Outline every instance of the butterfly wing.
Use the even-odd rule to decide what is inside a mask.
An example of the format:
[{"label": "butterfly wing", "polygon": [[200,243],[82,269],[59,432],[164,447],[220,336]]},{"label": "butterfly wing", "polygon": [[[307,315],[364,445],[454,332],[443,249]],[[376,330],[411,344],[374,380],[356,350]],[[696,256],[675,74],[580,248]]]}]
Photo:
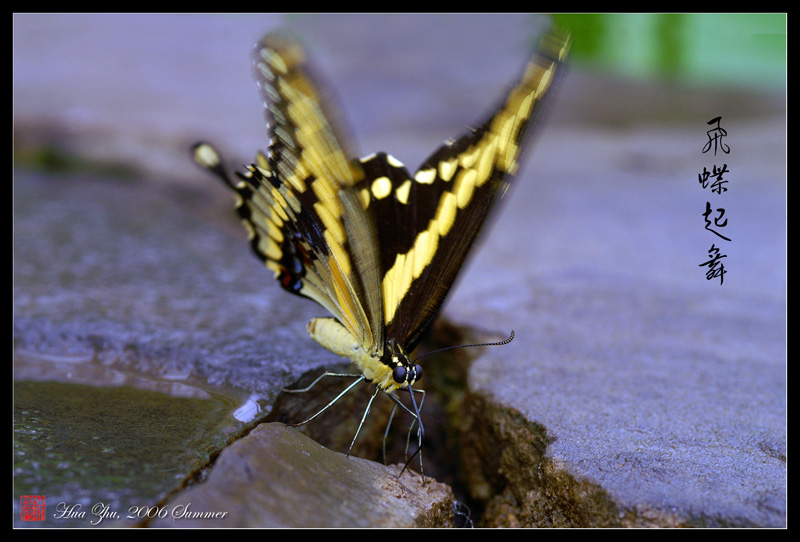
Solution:
[{"label": "butterfly wing", "polygon": [[377,227],[381,267],[381,285],[386,341],[397,343],[406,353],[414,349],[422,334],[433,321],[493,207],[506,191],[510,180],[516,172],[535,123],[543,108],[569,47],[569,37],[552,33],[545,36],[518,84],[512,88],[498,110],[485,121],[456,140],[445,144],[433,153],[412,177],[396,159],[384,154],[377,154],[362,160],[365,177],[359,188],[368,211]]},{"label": "butterfly wing", "polygon": [[374,227],[362,209],[361,201],[353,187],[364,177],[358,162],[349,160],[343,131],[337,123],[330,100],[308,62],[304,49],[290,33],[278,32],[269,34],[256,44],[254,62],[257,82],[263,98],[270,139],[268,155],[260,155],[236,183],[222,170],[218,154],[207,144],[196,145],[195,157],[229,184],[239,195],[238,212],[250,235],[253,250],[275,274],[283,287],[291,292],[315,300],[340,321],[366,350],[382,345],[378,269]]},{"label": "butterfly wing", "polygon": [[330,311],[364,347],[383,354],[383,344],[391,341],[410,353],[437,314],[495,203],[501,198],[517,170],[527,142],[568,50],[569,38],[554,32],[545,36],[518,84],[513,87],[497,111],[480,125],[436,150],[412,177],[399,161],[383,153],[352,162],[343,131],[323,87],[313,73],[302,47],[292,35],[282,32],[267,34],[255,47],[256,77],[264,102],[270,137],[269,155],[261,155],[235,183],[226,174],[215,151],[206,144],[196,146],[196,159],[225,180],[239,194],[238,212],[249,232],[253,249],[288,291],[313,299]]}]

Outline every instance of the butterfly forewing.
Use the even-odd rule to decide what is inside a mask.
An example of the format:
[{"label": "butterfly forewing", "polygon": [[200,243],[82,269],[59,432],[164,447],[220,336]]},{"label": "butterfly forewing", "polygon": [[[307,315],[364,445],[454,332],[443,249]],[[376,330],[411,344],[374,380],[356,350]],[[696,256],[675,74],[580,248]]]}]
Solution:
[{"label": "butterfly forewing", "polygon": [[519,83],[512,88],[499,108],[484,122],[454,141],[446,143],[432,154],[412,177],[397,160],[384,154],[373,155],[362,161],[365,174],[362,191],[379,236],[384,321],[387,341],[394,340],[408,353],[415,347],[421,335],[434,319],[493,207],[506,191],[508,183],[517,171],[533,125],[541,111],[567,50],[568,38],[550,33],[540,46],[539,52],[529,63]]},{"label": "butterfly forewing", "polygon": [[289,250],[295,265],[288,274],[305,285],[296,292],[312,298],[329,308],[345,327],[368,349],[381,342],[380,301],[376,286],[378,282],[375,231],[361,207],[361,202],[353,186],[364,177],[358,162],[351,160],[343,130],[335,122],[335,108],[328,105],[331,100],[309,64],[304,51],[295,38],[283,31],[265,36],[256,46],[254,62],[257,81],[263,97],[270,136],[269,152],[265,160],[267,174],[258,167],[254,172],[268,191],[277,191],[274,197],[292,218],[283,233],[290,233]]}]

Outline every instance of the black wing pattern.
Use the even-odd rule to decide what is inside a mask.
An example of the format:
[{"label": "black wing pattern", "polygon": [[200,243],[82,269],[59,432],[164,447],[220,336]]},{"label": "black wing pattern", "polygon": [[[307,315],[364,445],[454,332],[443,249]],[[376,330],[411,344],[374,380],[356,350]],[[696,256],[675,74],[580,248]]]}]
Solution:
[{"label": "black wing pattern", "polygon": [[456,140],[444,144],[427,159],[412,178],[399,161],[383,152],[362,160],[365,176],[361,190],[379,235],[384,319],[387,341],[395,341],[407,352],[412,351],[424,331],[433,321],[464,263],[493,206],[505,193],[530,139],[531,129],[543,108],[570,44],[567,36],[551,32],[541,41],[538,54],[531,59],[519,83],[513,87],[499,108],[485,121]]}]

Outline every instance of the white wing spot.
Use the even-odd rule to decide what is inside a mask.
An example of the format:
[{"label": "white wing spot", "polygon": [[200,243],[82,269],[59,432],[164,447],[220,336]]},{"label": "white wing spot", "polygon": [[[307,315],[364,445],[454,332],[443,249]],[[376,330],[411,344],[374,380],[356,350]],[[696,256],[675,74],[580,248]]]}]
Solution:
[{"label": "white wing spot", "polygon": [[421,170],[416,173],[415,178],[416,181],[422,184],[432,184],[436,177],[436,169],[430,168],[425,170]]},{"label": "white wing spot", "polygon": [[449,181],[452,177],[456,170],[458,165],[456,157],[453,157],[448,160],[440,162],[439,165],[439,174],[443,181]]},{"label": "white wing spot", "polygon": [[374,180],[371,185],[371,191],[373,195],[376,199],[383,199],[391,193],[392,185],[391,180],[387,177],[383,176]]},{"label": "white wing spot", "polygon": [[387,161],[391,166],[395,167],[400,168],[404,166],[403,163],[391,155],[387,155]]},{"label": "white wing spot", "polygon": [[202,144],[195,149],[195,159],[200,163],[208,167],[212,167],[218,165],[220,161],[219,157],[215,150],[208,144]]},{"label": "white wing spot", "polygon": [[411,187],[411,181],[407,179],[395,192],[396,197],[399,202],[407,205]]}]

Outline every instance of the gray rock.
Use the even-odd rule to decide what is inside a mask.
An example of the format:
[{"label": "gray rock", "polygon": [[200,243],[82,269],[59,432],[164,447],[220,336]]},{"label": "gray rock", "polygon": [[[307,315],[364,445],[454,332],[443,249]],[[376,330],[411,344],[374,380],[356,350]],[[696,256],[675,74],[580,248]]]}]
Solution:
[{"label": "gray rock", "polygon": [[[450,527],[453,523],[453,496],[450,488],[429,478],[423,482],[422,477],[408,470],[399,477],[402,465],[387,467],[373,462],[331,451],[292,429],[279,424],[262,424],[247,436],[228,447],[217,460],[207,480],[179,494],[164,505],[170,516],[150,522],[152,527],[282,527],[327,528]],[[228,512],[207,518],[190,516],[203,512]]]}]

